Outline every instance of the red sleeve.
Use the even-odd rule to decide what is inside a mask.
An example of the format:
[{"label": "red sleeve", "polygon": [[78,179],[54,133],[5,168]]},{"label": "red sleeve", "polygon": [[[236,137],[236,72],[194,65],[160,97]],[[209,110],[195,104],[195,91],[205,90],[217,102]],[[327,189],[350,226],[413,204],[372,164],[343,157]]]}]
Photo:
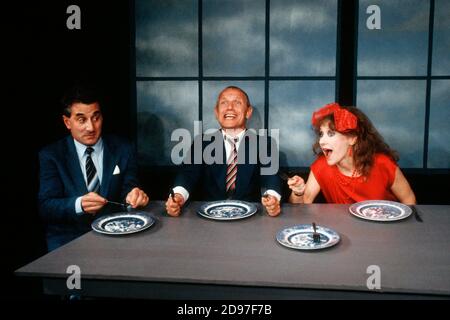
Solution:
[{"label": "red sleeve", "polygon": [[377,154],[375,157],[375,165],[380,167],[381,168],[387,173],[388,177],[388,181],[390,188],[393,184],[395,179],[395,174],[398,166],[397,165],[390,157],[384,154]]}]

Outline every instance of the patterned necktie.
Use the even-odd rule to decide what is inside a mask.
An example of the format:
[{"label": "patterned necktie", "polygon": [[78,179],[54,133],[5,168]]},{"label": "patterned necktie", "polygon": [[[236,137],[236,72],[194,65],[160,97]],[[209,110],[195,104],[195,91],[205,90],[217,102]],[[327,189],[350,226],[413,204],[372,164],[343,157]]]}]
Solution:
[{"label": "patterned necktie", "polygon": [[227,138],[231,145],[232,149],[230,156],[227,162],[226,183],[226,192],[230,198],[234,191],[236,186],[237,164],[237,151],[236,144],[238,140],[238,138],[230,139],[232,138]]},{"label": "patterned necktie", "polygon": [[85,152],[87,156],[86,161],[86,165],[85,163],[87,182],[87,188],[89,192],[96,192],[98,191],[100,187],[100,183],[97,172],[96,168],[91,157],[91,153],[95,150],[91,147],[87,147]]}]

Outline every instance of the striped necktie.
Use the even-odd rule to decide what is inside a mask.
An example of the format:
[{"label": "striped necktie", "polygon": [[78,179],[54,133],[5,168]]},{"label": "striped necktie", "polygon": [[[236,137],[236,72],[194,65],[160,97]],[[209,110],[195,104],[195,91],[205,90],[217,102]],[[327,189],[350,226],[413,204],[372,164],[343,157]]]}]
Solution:
[{"label": "striped necktie", "polygon": [[100,187],[100,183],[96,168],[92,159],[91,155],[94,150],[95,149],[91,147],[87,147],[85,152],[87,156],[86,161],[86,165],[85,163],[87,182],[87,188],[89,192],[96,192],[98,191]]},{"label": "striped necktie", "polygon": [[226,192],[229,198],[230,197],[231,197],[234,192],[236,186],[237,164],[237,151],[236,144],[238,140],[238,138],[227,138],[228,142],[230,143],[232,148],[230,156],[227,162],[226,183]]}]

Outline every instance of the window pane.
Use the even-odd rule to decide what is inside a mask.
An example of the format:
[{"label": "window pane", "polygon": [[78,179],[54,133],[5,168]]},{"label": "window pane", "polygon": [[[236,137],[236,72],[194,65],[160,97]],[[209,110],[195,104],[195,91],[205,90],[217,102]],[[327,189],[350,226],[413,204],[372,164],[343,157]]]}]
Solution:
[{"label": "window pane", "polygon": [[136,50],[136,76],[198,76],[198,7],[197,0],[136,0],[136,38],[135,42]]},{"label": "window pane", "polygon": [[449,17],[450,13],[450,1],[446,0],[435,0],[435,16],[433,34],[434,32],[433,47],[432,75],[450,75],[450,21]]},{"label": "window pane", "polygon": [[265,64],[265,0],[209,0],[203,2],[203,70],[205,76],[263,76]]},{"label": "window pane", "polygon": [[[413,76],[426,75],[427,67],[428,34],[429,14],[429,1],[417,0],[360,0],[359,4],[358,69],[358,75],[363,76]],[[369,30],[366,25],[366,21],[373,14],[365,12],[370,5],[378,5],[381,13],[381,29]]]},{"label": "window pane", "polygon": [[198,82],[194,81],[189,82],[181,81],[154,81],[150,82],[137,82],[137,144],[140,163],[145,166],[154,165],[172,165],[171,156],[172,147],[179,143],[170,141],[173,130],[180,128],[184,128],[190,131],[191,137],[193,137],[194,120],[198,120]]},{"label": "window pane", "polygon": [[431,88],[430,113],[428,156],[428,162],[427,164],[429,168],[450,168],[450,124],[448,119],[450,119],[450,110],[449,106],[450,96],[450,80],[433,80]]},{"label": "window pane", "polygon": [[269,129],[280,129],[280,166],[297,166],[309,167],[315,158],[311,148],[314,141],[314,133],[311,126],[311,119],[313,111],[328,103],[335,101],[335,86],[334,81],[272,81],[270,84],[270,98]]},{"label": "window pane", "polygon": [[216,129],[220,127],[215,117],[214,110],[219,93],[226,87],[231,85],[239,87],[246,92],[253,107],[253,112],[251,117],[247,124],[247,128],[259,129],[264,127],[264,81],[208,81],[203,83],[203,125],[204,131],[208,129]]},{"label": "window pane", "polygon": [[377,80],[373,81],[367,80],[362,80],[358,82],[358,101],[357,106],[364,111],[377,129],[391,147],[399,152],[400,157],[399,166],[405,168],[419,168],[423,167],[423,152],[424,130],[425,108],[425,95],[426,81],[412,80]]},{"label": "window pane", "polygon": [[270,8],[270,75],[275,76],[334,76],[336,65],[336,40],[337,18],[337,1],[323,0],[310,0],[306,1],[290,0],[271,1]]}]

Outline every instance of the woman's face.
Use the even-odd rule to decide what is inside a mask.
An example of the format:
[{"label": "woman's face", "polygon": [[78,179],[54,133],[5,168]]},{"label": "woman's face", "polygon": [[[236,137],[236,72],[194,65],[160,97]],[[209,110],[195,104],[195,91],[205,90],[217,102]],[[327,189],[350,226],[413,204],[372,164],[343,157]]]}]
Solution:
[{"label": "woman's face", "polygon": [[326,120],[321,124],[319,134],[319,144],[326,158],[328,165],[336,165],[340,163],[345,159],[350,157],[348,153],[349,148],[355,144],[356,140],[356,136],[350,136],[342,134],[330,128],[330,121]]}]

